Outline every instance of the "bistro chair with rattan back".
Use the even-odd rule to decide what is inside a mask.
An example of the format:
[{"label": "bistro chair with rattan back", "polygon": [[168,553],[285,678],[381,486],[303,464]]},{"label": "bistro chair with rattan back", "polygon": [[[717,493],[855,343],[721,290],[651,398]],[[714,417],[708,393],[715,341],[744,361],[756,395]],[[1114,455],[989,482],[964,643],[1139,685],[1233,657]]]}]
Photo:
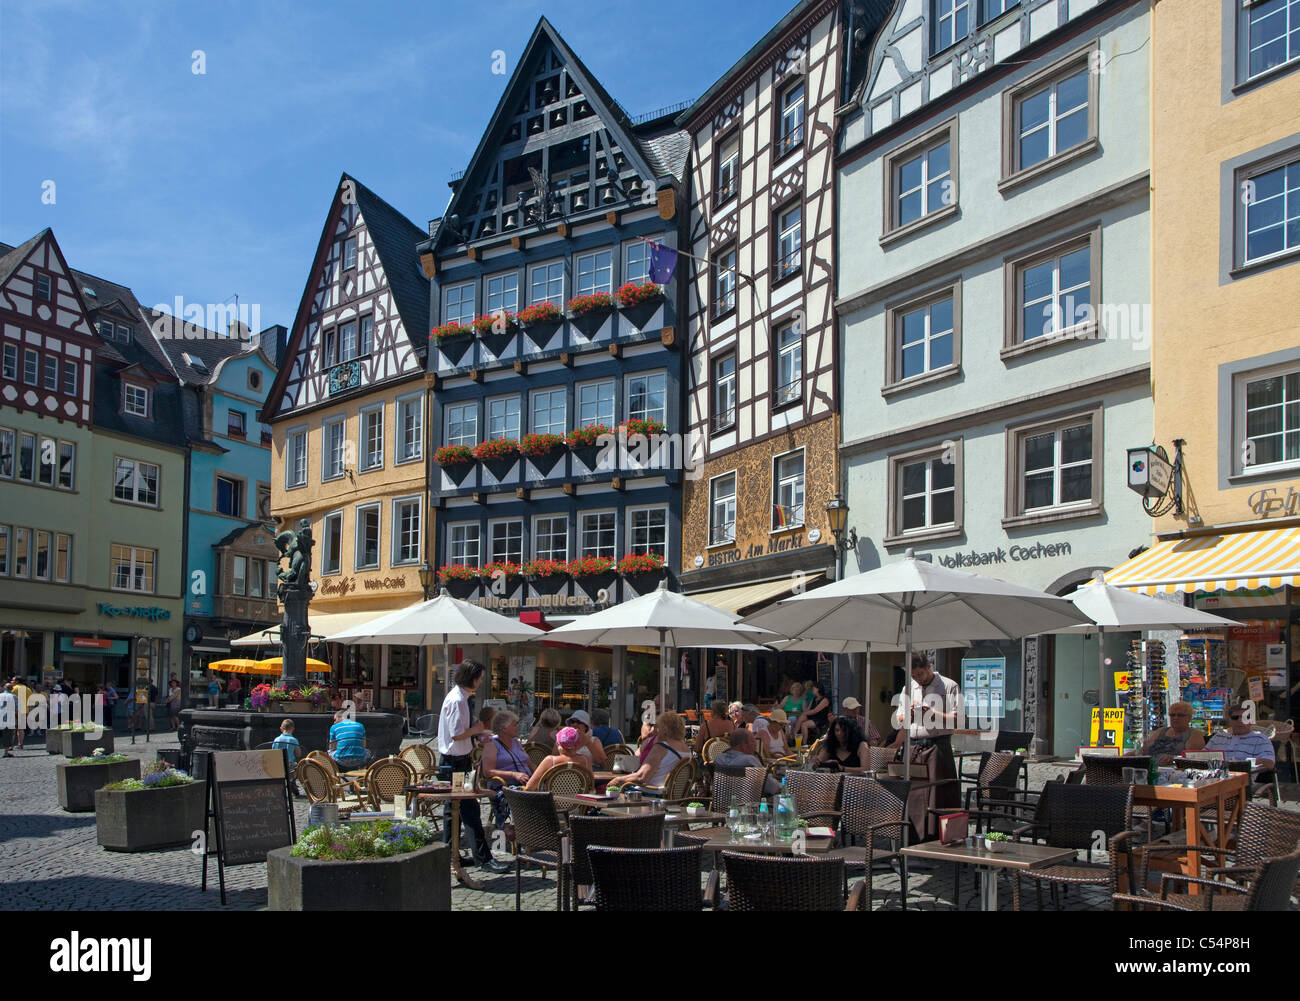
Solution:
[{"label": "bistro chair with rattan back", "polygon": [[701,872],[702,849],[696,845],[668,848],[619,848],[592,845],[586,851],[595,886],[594,903],[599,911],[689,911],[702,909]]},{"label": "bistro chair with rattan back", "polygon": [[612,765],[617,755],[626,755],[635,756],[637,752],[625,743],[613,743],[604,747],[607,760]]},{"label": "bistro chair with rattan back", "polygon": [[728,749],[730,745],[728,739],[724,736],[715,736],[706,741],[701,752],[701,757],[706,764],[712,764],[717,756]]},{"label": "bistro chair with rattan back", "polygon": [[[329,769],[316,758],[307,757],[298,763],[297,778],[311,803],[330,803],[337,804],[341,814],[349,813],[369,804],[362,800],[356,782],[343,782]],[[355,799],[348,799],[350,794]]]},{"label": "bistro chair with rattan back", "polygon": [[1134,894],[1114,893],[1115,905],[1128,904],[1138,908],[1186,911],[1266,911],[1285,912],[1291,910],[1291,901],[1300,871],[1300,848],[1286,855],[1261,860],[1249,885],[1245,886],[1203,879],[1181,878],[1201,885],[1200,894],[1168,892],[1169,882],[1162,880],[1161,895],[1157,896],[1144,890]]},{"label": "bistro chair with rattan back", "polygon": [[1025,762],[1022,756],[1006,752],[985,752],[980,755],[979,764],[973,778],[973,783],[965,792],[965,810],[974,811],[977,817],[977,831],[979,822],[988,812],[997,813],[995,804],[1016,798],[1018,785],[1025,770]]},{"label": "bistro chair with rattan back", "polygon": [[869,759],[869,769],[874,772],[880,771],[886,768],[888,764],[893,761],[896,753],[895,749],[886,747],[868,747]]},{"label": "bistro chair with rattan back", "polygon": [[[678,762],[670,771],[666,777],[662,786],[657,787],[663,800],[670,801],[683,799],[689,795],[696,779],[696,766],[692,757],[687,757]],[[646,789],[656,789],[647,785]]]},{"label": "bistro chair with rattan back", "polygon": [[579,888],[593,883],[587,852],[588,847],[594,845],[625,848],[659,848],[662,842],[666,814],[651,813],[631,816],[571,816],[569,822],[572,844],[571,878],[567,881],[573,889],[574,905],[592,902],[579,900]]},{"label": "bistro chair with rattan back", "polygon": [[839,804],[842,773],[791,771],[786,774],[786,791],[794,797],[797,816],[813,825],[825,825],[833,827],[837,824],[840,814]]},{"label": "bistro chair with rattan back", "polygon": [[907,861],[899,852],[906,846],[911,826],[906,814],[907,803],[911,788],[911,781],[901,779],[876,779],[866,776],[847,775],[842,778],[840,829],[841,841],[846,847],[861,842],[865,848],[865,855],[860,859],[852,852],[845,861],[847,869],[863,868],[866,884],[865,908],[871,909],[874,866],[883,863],[891,868],[896,860],[900,865],[900,891],[903,910],[907,910]]},{"label": "bistro chair with rattan back", "polygon": [[579,765],[571,762],[563,762],[551,767],[545,774],[540,783],[541,790],[557,795],[574,795],[593,792],[595,787],[593,776],[591,772]]},{"label": "bistro chair with rattan back", "polygon": [[712,792],[712,807],[715,812],[726,812],[733,797],[738,799],[741,804],[756,804],[762,795],[763,783],[766,773],[765,769],[758,767],[740,767],[715,765]]},{"label": "bistro chair with rattan back", "polygon": [[[845,880],[845,864],[842,858],[829,858],[765,856],[740,852],[722,852],[722,858],[726,872],[727,889],[724,908],[739,912],[816,911],[838,911],[846,909],[843,891]],[[857,910],[860,901],[853,899],[848,909]],[[859,883],[854,893],[863,893],[864,884]]]},{"label": "bistro chair with rattan back", "polygon": [[559,876],[557,880],[557,911],[561,908],[565,892],[565,888],[561,863],[561,844],[563,833],[559,817],[555,809],[553,793],[546,791],[534,792],[508,788],[503,791],[509,805],[514,831],[514,850],[516,885],[516,910],[520,910],[522,889],[522,865],[526,862],[537,865],[542,869],[543,877],[548,868],[556,869]]},{"label": "bistro chair with rattan back", "polygon": [[529,740],[523,744],[523,748],[531,763],[534,769],[547,757],[553,753],[553,748],[539,742]]},{"label": "bistro chair with rattan back", "polygon": [[1026,752],[1032,748],[1035,735],[1034,731],[1019,731],[999,730],[994,740],[994,751],[999,752],[1003,751]]},{"label": "bistro chair with rattan back", "polygon": [[398,756],[407,761],[415,769],[418,781],[430,779],[436,775],[437,768],[434,756],[427,746],[420,744],[413,744],[403,749]]},{"label": "bistro chair with rattan back", "polygon": [[365,779],[365,787],[372,810],[382,810],[385,804],[392,803],[396,795],[401,795],[405,787],[416,782],[416,772],[414,767],[404,759],[394,756],[388,756],[372,763],[368,768]]},{"label": "bistro chair with rattan back", "polygon": [[[1032,822],[1018,827],[1012,832],[1016,839],[1088,853],[1082,861],[1078,858],[1013,874],[1014,910],[1021,910],[1021,878],[1034,880],[1038,907],[1042,909],[1042,885],[1050,885],[1055,899],[1058,888],[1089,885],[1108,887],[1111,893],[1119,892],[1121,874],[1125,874],[1133,886],[1133,838],[1140,834],[1134,827],[1132,785],[1071,785],[1051,781],[1045,785],[1035,805]],[[1094,848],[1106,852],[1107,861],[1099,863],[1091,861]]]}]

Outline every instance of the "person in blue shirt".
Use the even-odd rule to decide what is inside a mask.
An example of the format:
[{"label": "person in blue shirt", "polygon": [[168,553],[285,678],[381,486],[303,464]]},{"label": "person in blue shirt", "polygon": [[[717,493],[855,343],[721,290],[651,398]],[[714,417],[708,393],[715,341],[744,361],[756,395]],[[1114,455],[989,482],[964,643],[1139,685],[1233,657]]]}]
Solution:
[{"label": "person in blue shirt", "polygon": [[365,728],[357,719],[349,718],[346,711],[341,710],[335,714],[335,722],[331,727],[329,733],[329,754],[342,768],[356,768],[365,765],[368,759],[368,753],[365,747]]},{"label": "person in blue shirt", "polygon": [[605,748],[615,744],[621,744],[625,743],[623,734],[618,730],[610,726],[610,716],[608,711],[604,709],[593,709],[591,715],[593,723],[592,735],[598,739]]},{"label": "person in blue shirt", "polygon": [[272,749],[285,749],[288,754],[288,764],[291,769],[295,767],[300,750],[300,743],[294,735],[295,724],[291,719],[284,719],[280,726],[281,733],[272,742]]},{"label": "person in blue shirt", "polygon": [[1227,729],[1213,735],[1205,744],[1205,750],[1224,752],[1225,759],[1230,762],[1254,759],[1254,770],[1256,778],[1260,772],[1274,770],[1276,753],[1270,740],[1266,735],[1255,730],[1245,720],[1244,707],[1240,704],[1231,703],[1224,708],[1223,719],[1230,725]]}]

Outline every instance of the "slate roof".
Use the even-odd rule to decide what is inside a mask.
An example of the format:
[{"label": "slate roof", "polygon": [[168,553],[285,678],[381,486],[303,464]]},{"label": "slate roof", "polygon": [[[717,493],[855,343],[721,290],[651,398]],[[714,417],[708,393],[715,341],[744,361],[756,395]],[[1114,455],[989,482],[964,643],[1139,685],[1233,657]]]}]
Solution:
[{"label": "slate roof", "polygon": [[18,266],[28,255],[38,242],[44,238],[50,231],[48,227],[17,247],[2,243],[0,245],[0,268],[0,284],[6,281]]},{"label": "slate roof", "polygon": [[357,204],[370,237],[374,243],[406,333],[422,363],[427,355],[430,301],[429,283],[420,270],[415,246],[427,238],[426,232],[359,181],[344,173],[355,185]]},{"label": "slate roof", "polygon": [[[242,355],[258,350],[249,343],[199,326],[192,336],[165,339],[159,343],[179,376],[185,383],[192,385],[208,385],[215,376],[218,364],[225,359]],[[147,309],[146,313],[151,324],[160,319],[169,321],[173,319],[170,313]],[[206,372],[197,369],[184,358],[185,353],[205,364]]]}]

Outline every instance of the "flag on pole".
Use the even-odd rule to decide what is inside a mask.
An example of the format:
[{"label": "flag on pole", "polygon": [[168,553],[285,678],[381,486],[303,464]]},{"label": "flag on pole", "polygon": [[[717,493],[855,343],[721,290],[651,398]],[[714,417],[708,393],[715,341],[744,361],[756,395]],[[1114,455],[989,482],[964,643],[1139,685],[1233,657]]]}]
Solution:
[{"label": "flag on pole", "polygon": [[675,249],[663,246],[652,241],[648,241],[651,250],[650,259],[650,274],[651,280],[658,284],[665,284],[671,279],[675,269],[678,255]]}]

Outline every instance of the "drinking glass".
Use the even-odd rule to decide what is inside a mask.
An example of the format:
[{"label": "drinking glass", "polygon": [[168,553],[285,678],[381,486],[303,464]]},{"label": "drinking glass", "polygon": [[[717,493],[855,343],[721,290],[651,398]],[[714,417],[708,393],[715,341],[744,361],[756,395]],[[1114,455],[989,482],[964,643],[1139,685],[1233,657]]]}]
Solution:
[{"label": "drinking glass", "polygon": [[799,751],[802,747],[803,741],[803,736],[801,732],[800,734],[795,736],[795,749]]},{"label": "drinking glass", "polygon": [[731,803],[728,813],[728,827],[730,831],[730,842],[734,844],[739,842],[741,837],[741,830],[742,816],[737,797],[733,797]]},{"label": "drinking glass", "polygon": [[761,811],[758,815],[759,828],[761,840],[763,844],[770,844],[772,831],[772,815],[770,811]]},{"label": "drinking glass", "polygon": [[742,816],[742,836],[747,840],[754,840],[758,838],[759,832],[756,808],[751,805],[743,807]]}]

